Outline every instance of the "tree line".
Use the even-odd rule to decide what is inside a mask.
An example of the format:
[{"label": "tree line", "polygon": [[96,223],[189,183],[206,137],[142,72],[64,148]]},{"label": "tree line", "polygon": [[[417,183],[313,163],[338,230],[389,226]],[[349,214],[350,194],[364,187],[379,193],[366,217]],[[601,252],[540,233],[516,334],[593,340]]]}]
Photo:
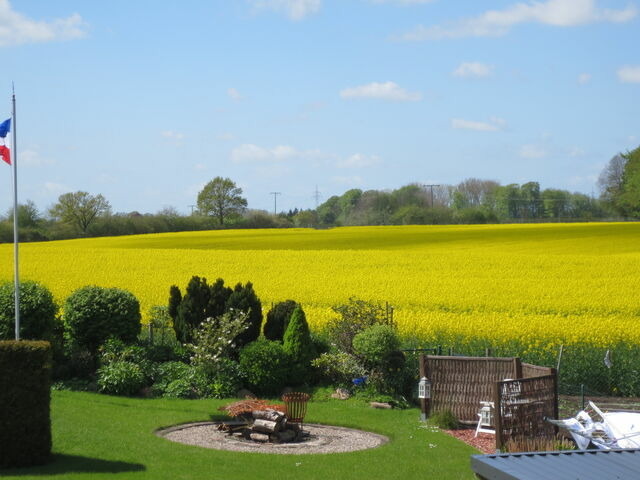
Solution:
[{"label": "tree line", "polygon": [[[20,241],[41,241],[83,237],[204,230],[220,228],[281,228],[294,227],[317,228],[354,225],[463,224],[515,222],[617,220],[640,218],[640,147],[631,151],[615,155],[602,170],[598,180],[599,197],[558,189],[541,189],[538,182],[502,185],[494,180],[469,178],[456,185],[424,185],[413,183],[394,190],[371,190],[351,189],[339,196],[332,196],[315,209],[295,209],[275,215],[262,210],[250,209],[241,189],[229,178],[216,177],[204,186],[197,196],[197,209],[190,215],[182,215],[173,207],[165,208],[154,214],[137,212],[113,213],[110,203],[100,194],[94,195],[82,191],[65,193],[43,214],[30,199],[17,207]],[[0,218],[0,242],[13,242],[13,208]]]}]

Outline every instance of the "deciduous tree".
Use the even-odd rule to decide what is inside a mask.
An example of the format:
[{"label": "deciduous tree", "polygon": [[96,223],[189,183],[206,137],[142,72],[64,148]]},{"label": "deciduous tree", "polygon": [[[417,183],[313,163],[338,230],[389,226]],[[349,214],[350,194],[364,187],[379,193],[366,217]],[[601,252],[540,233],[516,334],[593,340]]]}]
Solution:
[{"label": "deciduous tree", "polygon": [[202,214],[214,216],[218,219],[220,225],[224,225],[225,220],[231,215],[243,213],[247,206],[247,200],[241,196],[243,192],[232,180],[228,178],[216,177],[206,185],[198,195],[197,200],[198,209]]},{"label": "deciduous tree", "polygon": [[73,225],[79,229],[85,235],[89,227],[97,217],[111,213],[111,208],[109,203],[101,194],[93,195],[83,191],[64,193],[58,197],[58,202],[48,211],[52,217]]}]

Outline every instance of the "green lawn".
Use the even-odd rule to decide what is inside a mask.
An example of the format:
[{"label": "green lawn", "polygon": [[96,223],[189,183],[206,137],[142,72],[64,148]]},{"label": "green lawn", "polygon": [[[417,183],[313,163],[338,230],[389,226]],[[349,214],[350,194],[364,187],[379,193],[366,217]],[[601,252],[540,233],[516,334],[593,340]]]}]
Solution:
[{"label": "green lawn", "polygon": [[478,452],[455,439],[420,424],[418,410],[374,410],[361,403],[332,401],[310,403],[306,421],[364,429],[388,436],[391,442],[379,448],[357,452],[325,455],[272,455],[218,451],[177,444],[154,435],[155,429],[185,422],[208,420],[218,415],[217,408],[227,402],[214,400],[135,399],[76,392],[63,391],[52,394],[52,416],[54,461],[46,466],[22,469],[0,471],[1,478],[40,479],[45,477],[79,479],[243,479],[392,479],[474,479],[469,464],[469,456]]}]

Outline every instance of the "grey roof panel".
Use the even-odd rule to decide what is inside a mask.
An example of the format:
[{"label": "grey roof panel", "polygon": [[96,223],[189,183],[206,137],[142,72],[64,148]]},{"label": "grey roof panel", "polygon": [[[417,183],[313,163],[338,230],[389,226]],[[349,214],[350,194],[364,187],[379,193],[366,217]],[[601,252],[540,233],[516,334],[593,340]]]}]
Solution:
[{"label": "grey roof panel", "polygon": [[640,480],[640,449],[616,449],[614,450],[583,450],[548,452],[529,452],[509,454],[474,455],[471,459],[471,466],[475,473],[489,480],[615,480],[619,479],[630,480]]}]

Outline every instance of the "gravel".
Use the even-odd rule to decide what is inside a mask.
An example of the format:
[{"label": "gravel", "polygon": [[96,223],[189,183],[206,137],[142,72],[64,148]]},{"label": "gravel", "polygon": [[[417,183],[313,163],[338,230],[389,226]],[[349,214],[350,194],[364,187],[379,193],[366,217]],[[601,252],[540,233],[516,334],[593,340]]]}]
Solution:
[{"label": "gravel", "polygon": [[156,434],[171,441],[206,448],[222,450],[271,454],[311,454],[347,452],[375,448],[388,442],[387,437],[369,432],[341,427],[313,424],[304,424],[304,431],[309,433],[308,437],[297,443],[285,443],[281,444],[261,443],[238,439],[218,430],[219,422],[201,422],[181,425],[157,431]]}]

